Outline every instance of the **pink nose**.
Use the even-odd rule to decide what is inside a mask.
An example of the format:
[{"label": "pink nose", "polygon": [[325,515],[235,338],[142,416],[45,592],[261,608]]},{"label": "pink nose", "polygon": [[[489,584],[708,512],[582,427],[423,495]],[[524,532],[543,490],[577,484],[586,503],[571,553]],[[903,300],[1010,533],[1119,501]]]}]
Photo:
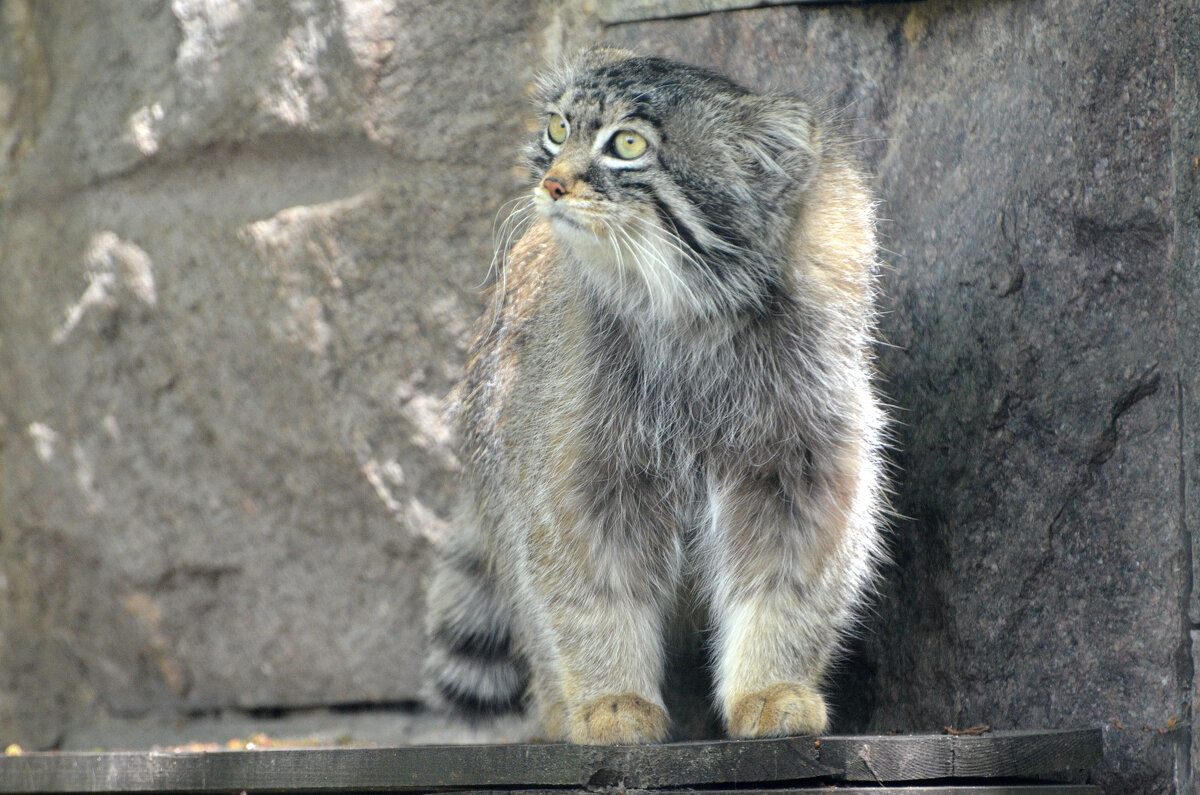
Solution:
[{"label": "pink nose", "polygon": [[546,178],[542,184],[543,188],[549,193],[552,199],[557,200],[567,194],[567,189],[560,181],[554,178]]}]

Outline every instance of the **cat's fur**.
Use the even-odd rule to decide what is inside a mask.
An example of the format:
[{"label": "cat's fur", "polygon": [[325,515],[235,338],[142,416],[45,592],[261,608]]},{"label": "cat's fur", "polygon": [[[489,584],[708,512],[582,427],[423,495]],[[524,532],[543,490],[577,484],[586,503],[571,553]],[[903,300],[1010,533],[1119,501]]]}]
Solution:
[{"label": "cat's fur", "polygon": [[[883,417],[870,380],[876,262],[872,199],[861,177],[808,105],[791,97],[755,95],[705,70],[613,50],[593,50],[543,82],[538,100],[544,123],[556,112],[570,124],[561,146],[543,132],[528,150],[537,218],[505,257],[492,311],[483,320],[463,380],[452,397],[466,478],[456,534],[444,550],[429,593],[432,677],[442,696],[463,708],[486,712],[518,707],[524,694],[546,737],[590,744],[658,741],[669,729],[662,694],[666,626],[686,582],[708,617],[716,705],[730,734],[742,737],[818,733],[828,726],[821,679],[873,576],[880,549]],[[647,141],[646,154],[629,161],[617,156],[611,136],[630,129]]]}]

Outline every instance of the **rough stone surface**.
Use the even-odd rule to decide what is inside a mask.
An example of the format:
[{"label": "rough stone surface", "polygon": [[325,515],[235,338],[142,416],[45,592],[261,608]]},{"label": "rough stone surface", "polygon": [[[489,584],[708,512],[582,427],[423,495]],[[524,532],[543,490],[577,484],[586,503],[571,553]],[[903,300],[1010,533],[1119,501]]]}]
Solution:
[{"label": "rough stone surface", "polygon": [[491,254],[490,219],[520,185],[511,170],[524,132],[525,87],[539,60],[548,19],[537,4],[480,2],[439,10],[418,2],[177,2],[4,5],[0,46],[0,137],[8,147],[0,171],[0,412],[0,559],[2,566],[0,736],[43,748],[92,715],[414,701],[421,689],[423,576],[429,543],[443,531],[457,471],[437,404],[456,376]]},{"label": "rough stone surface", "polygon": [[457,470],[436,405],[457,373],[491,255],[492,219],[523,184],[512,168],[525,131],[525,85],[547,56],[598,39],[712,66],[749,85],[797,91],[838,109],[877,177],[889,263],[879,363],[897,419],[894,561],[872,620],[834,688],[838,730],[921,731],[986,724],[999,728],[1106,726],[1106,763],[1094,775],[1112,793],[1192,791],[1193,629],[1200,619],[1192,572],[1200,474],[1200,224],[1197,0],[954,2],[781,6],[601,28],[584,3],[346,0],[5,3],[0,4],[0,744],[91,746],[125,720],[130,737],[148,737],[159,722],[202,713],[197,734],[241,733],[258,712],[344,704],[404,707],[370,719],[403,741],[453,736],[453,728],[406,715],[420,693],[421,603],[428,549],[444,530]]},{"label": "rough stone surface", "polygon": [[[1196,390],[1180,391],[1181,376],[1195,377],[1195,246],[1172,250],[1176,227],[1195,224],[1194,200],[1176,207],[1171,152],[1177,54],[1198,41],[1194,3],[1089,3],[1047,2],[933,2],[869,8],[773,8],[611,28],[609,41],[699,61],[755,86],[775,86],[822,98],[848,116],[848,129],[878,173],[889,262],[880,365],[897,418],[895,560],[867,638],[839,684],[839,728],[889,730],[987,724],[998,727],[1107,725],[1105,768],[1098,774],[1112,792],[1170,792],[1186,753],[1191,692],[1184,600],[1192,579],[1182,526],[1183,439],[1194,457],[1195,425],[1182,437],[1181,409],[1195,414]],[[1196,152],[1194,132],[1173,144],[1189,170]]]},{"label": "rough stone surface", "polygon": [[[1200,596],[1196,588],[1200,551],[1200,512],[1195,495],[1200,494],[1200,398],[1200,327],[1200,44],[1195,33],[1200,26],[1200,2],[1181,3],[1176,7],[1174,50],[1176,87],[1172,141],[1172,158],[1175,181],[1175,228],[1173,241],[1180,342],[1180,375],[1178,389],[1182,430],[1180,452],[1183,471],[1180,485],[1183,516],[1181,541],[1191,576],[1183,595],[1187,613],[1183,622],[1190,630],[1191,656],[1184,651],[1179,662],[1179,681],[1192,684],[1188,711],[1191,719],[1191,754],[1180,753],[1176,770],[1177,791],[1184,792],[1200,783],[1200,733],[1195,728],[1200,647]],[[1188,738],[1184,734],[1180,739],[1181,746]]]},{"label": "rough stone surface", "polygon": [[508,716],[495,722],[466,725],[453,717],[417,709],[393,709],[381,710],[315,708],[290,711],[277,715],[231,711],[189,717],[186,721],[167,713],[153,713],[137,718],[118,718],[102,715],[67,732],[61,745],[63,751],[128,751],[185,746],[194,744],[238,748],[249,742],[259,742],[255,737],[263,735],[276,746],[311,746],[315,745],[366,746],[428,745],[502,742],[515,736],[526,735],[532,729],[521,716]]}]

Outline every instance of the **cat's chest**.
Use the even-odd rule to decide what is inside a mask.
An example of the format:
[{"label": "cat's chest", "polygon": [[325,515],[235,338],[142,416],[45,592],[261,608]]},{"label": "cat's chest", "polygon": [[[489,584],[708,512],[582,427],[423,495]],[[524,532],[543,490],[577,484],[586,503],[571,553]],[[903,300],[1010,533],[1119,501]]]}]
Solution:
[{"label": "cat's chest", "polygon": [[593,364],[587,425],[604,444],[628,451],[630,459],[640,465],[652,462],[665,468],[687,467],[742,438],[746,424],[755,421],[751,414],[762,409],[756,385],[728,354],[696,353],[677,347],[649,353],[619,347],[599,352]]},{"label": "cat's chest", "polygon": [[541,395],[534,400],[546,412],[563,414],[563,427],[570,427],[584,449],[608,451],[634,469],[666,475],[683,470],[695,471],[716,459],[760,456],[765,447],[775,448],[793,434],[796,361],[794,346],[781,345],[773,327],[754,327],[747,323],[724,327],[651,326],[622,321],[580,300],[545,315],[555,322],[543,324],[531,338],[543,376]]}]

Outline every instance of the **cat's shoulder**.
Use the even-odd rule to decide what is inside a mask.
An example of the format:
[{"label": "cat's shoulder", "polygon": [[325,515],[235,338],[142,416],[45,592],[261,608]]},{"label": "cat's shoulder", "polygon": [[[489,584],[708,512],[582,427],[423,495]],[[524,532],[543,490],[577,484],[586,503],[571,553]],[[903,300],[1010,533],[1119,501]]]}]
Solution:
[{"label": "cat's shoulder", "polygon": [[858,304],[871,302],[874,280],[878,269],[876,227],[876,204],[866,176],[854,159],[843,151],[845,143],[831,142],[823,148],[815,177],[798,208],[796,230],[793,240],[794,261],[802,274],[815,280],[830,291],[832,297]]}]

